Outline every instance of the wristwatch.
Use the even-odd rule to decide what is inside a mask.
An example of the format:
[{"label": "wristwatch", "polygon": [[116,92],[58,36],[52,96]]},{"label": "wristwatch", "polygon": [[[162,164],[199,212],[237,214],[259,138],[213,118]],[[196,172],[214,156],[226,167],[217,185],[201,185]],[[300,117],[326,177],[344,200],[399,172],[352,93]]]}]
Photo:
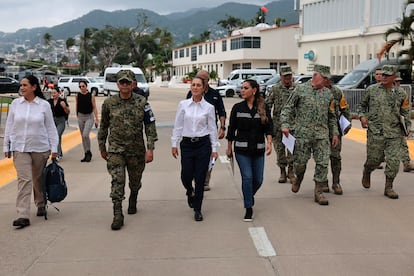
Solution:
[{"label": "wristwatch", "polygon": [[224,126],[222,126],[219,128],[225,131],[226,129],[226,127]]}]

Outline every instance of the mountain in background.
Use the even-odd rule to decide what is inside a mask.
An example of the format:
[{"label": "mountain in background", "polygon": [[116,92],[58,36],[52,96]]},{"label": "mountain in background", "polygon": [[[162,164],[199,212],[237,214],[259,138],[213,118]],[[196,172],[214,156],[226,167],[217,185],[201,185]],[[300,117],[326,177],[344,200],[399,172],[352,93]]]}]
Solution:
[{"label": "mountain in background", "polygon": [[[261,6],[257,5],[235,3],[226,3],[214,8],[206,8],[194,9],[184,12],[178,12],[165,15],[160,15],[154,12],[144,9],[133,9],[109,12],[101,10],[94,10],[79,18],[49,28],[43,27],[44,28],[21,29],[14,33],[8,33],[0,32],[0,44],[16,43],[19,44],[25,41],[30,41],[34,44],[39,43],[43,43],[43,35],[48,32],[54,40],[61,39],[66,40],[67,38],[82,34],[85,28],[96,28],[101,29],[108,25],[115,27],[136,27],[138,23],[138,17],[143,14],[147,16],[152,29],[159,28],[166,29],[173,34],[177,46],[186,42],[193,36],[198,36],[205,31],[211,31],[211,38],[218,38],[226,35],[228,33],[216,23],[222,19],[226,19],[228,15],[248,21],[255,17]],[[266,15],[266,23],[272,24],[273,20],[278,17],[287,19],[284,24],[298,23],[298,13],[293,10],[293,0],[281,0],[271,2],[265,5],[269,11]]]}]

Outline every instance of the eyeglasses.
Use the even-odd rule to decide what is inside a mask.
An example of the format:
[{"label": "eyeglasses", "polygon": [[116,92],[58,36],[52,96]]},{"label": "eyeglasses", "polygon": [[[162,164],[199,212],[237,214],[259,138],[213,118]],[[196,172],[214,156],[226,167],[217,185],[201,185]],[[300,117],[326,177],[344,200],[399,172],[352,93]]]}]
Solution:
[{"label": "eyeglasses", "polygon": [[124,85],[131,85],[132,83],[132,82],[125,79],[123,79],[119,81],[119,84]]}]

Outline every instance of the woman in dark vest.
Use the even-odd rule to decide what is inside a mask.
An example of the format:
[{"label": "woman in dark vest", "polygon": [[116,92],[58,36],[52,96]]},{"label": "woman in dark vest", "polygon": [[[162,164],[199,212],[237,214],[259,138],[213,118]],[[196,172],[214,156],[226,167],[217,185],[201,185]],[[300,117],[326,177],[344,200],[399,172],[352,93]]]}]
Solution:
[{"label": "woman in dark vest", "polygon": [[80,162],[90,162],[92,157],[91,148],[91,144],[89,136],[92,128],[95,123],[95,127],[98,127],[99,120],[98,119],[98,114],[96,106],[95,96],[90,93],[87,88],[87,82],[83,80],[79,82],[80,93],[77,94],[76,99],[76,111],[78,122],[79,127],[82,138],[82,143],[85,153],[84,157]]}]

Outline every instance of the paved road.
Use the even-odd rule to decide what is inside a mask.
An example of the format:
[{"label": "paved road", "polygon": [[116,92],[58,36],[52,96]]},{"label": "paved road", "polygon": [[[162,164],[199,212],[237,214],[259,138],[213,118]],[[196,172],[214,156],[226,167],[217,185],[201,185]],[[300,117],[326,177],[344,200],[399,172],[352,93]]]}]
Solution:
[{"label": "paved road", "polygon": [[[49,208],[49,221],[36,217],[34,205],[32,209],[31,226],[17,231],[10,225],[15,216],[16,184],[14,180],[0,189],[0,275],[217,275],[414,275],[414,192],[413,173],[399,173],[396,180],[396,190],[401,195],[399,200],[391,200],[383,196],[384,180],[383,170],[374,171],[372,178],[373,184],[371,190],[364,190],[360,183],[365,155],[365,146],[360,136],[359,122],[354,121],[355,130],[344,141],[342,184],[344,189],[344,196],[328,194],[329,206],[319,206],[313,202],[313,186],[312,179],[314,163],[310,161],[302,188],[298,194],[290,193],[290,185],[277,183],[279,172],[275,165],[276,159],[274,153],[266,159],[265,178],[262,188],[257,195],[254,221],[250,223],[242,222],[244,214],[238,168],[232,177],[228,163],[216,162],[212,177],[211,191],[206,192],[203,206],[204,222],[194,222],[192,212],[187,206],[184,190],[180,182],[178,161],[172,158],[170,152],[170,138],[175,111],[179,100],[184,97],[186,89],[152,88],[151,102],[158,121],[159,140],[156,145],[155,160],[146,167],[136,215],[125,215],[125,226],[119,231],[111,231],[112,205],[109,197],[110,187],[110,178],[106,170],[104,161],[100,159],[96,139],[93,139],[93,159],[91,163],[80,163],[82,152],[81,146],[77,145],[65,153],[61,164],[65,169],[69,192],[64,202],[56,204],[60,211]],[[239,98],[226,99],[227,111]],[[222,140],[219,155],[225,155],[225,144]],[[73,116],[70,122],[72,126],[76,126]]]}]

